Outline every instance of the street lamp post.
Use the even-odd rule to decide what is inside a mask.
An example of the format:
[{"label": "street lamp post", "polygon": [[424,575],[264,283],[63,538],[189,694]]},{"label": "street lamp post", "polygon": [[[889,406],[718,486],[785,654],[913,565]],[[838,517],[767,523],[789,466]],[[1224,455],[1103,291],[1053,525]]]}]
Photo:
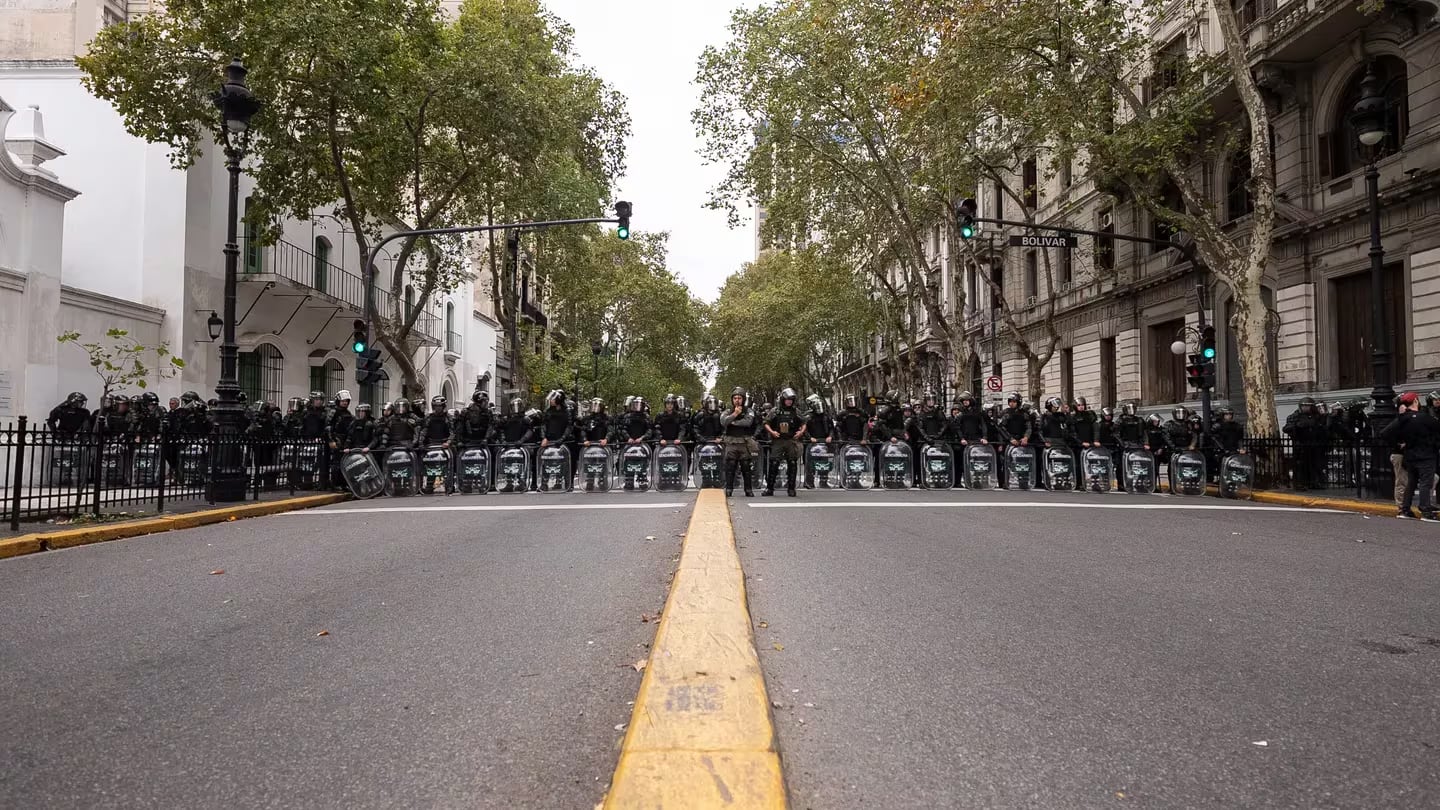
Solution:
[{"label": "street lamp post", "polygon": [[604,350],[604,345],[601,341],[597,340],[591,343],[593,361],[592,398],[598,398],[599,359]]},{"label": "street lamp post", "polygon": [[[1392,360],[1387,313],[1384,303],[1384,252],[1381,240],[1381,216],[1378,187],[1379,172],[1377,163],[1383,143],[1387,137],[1385,88],[1372,63],[1361,81],[1361,97],[1351,112],[1351,119],[1358,141],[1369,157],[1365,172],[1370,224],[1370,250],[1373,388],[1370,396],[1374,403],[1370,420],[1373,432],[1376,436],[1396,418],[1395,395],[1392,373]],[[1371,452],[1370,485],[1380,491],[1389,491],[1392,471],[1382,453]]]},{"label": "street lamp post", "polygon": [[241,164],[249,139],[250,120],[261,106],[245,83],[246,69],[237,57],[225,68],[226,80],[220,91],[213,96],[213,103],[221,111],[224,122],[223,146],[229,175],[227,233],[224,249],[225,263],[222,342],[219,349],[220,375],[215,388],[217,397],[212,434],[212,489],[214,500],[222,502],[244,501],[247,489],[240,440],[241,411],[237,365],[238,351],[235,338],[237,273],[239,250],[237,242],[239,179]]}]

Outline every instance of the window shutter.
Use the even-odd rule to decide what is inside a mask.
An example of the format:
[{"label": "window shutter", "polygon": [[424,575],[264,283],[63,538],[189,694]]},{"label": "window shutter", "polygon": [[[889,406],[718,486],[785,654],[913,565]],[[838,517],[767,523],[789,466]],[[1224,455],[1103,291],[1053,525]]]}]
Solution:
[{"label": "window shutter", "polygon": [[1318,138],[1317,158],[1319,176],[1321,180],[1331,178],[1333,161],[1332,150],[1332,137],[1330,133],[1320,133]]}]

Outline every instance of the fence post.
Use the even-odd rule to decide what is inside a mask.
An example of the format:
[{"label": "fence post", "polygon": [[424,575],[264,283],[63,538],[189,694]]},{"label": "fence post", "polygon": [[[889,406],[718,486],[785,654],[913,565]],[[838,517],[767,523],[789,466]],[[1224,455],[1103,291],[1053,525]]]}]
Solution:
[{"label": "fence post", "polygon": [[93,469],[94,477],[92,514],[96,517],[100,517],[101,509],[102,490],[104,474],[103,462],[105,445],[104,440],[104,434],[98,429],[91,432],[91,441],[94,447],[95,460]]},{"label": "fence post", "polygon": [[165,490],[168,479],[169,472],[166,467],[167,462],[169,437],[168,424],[162,420],[160,424],[159,449],[159,460],[157,466],[157,497],[156,510],[157,514],[163,513],[165,500]]},{"label": "fence post", "polygon": [[12,500],[9,519],[9,526],[12,531],[18,531],[22,485],[25,469],[25,457],[27,417],[21,414],[18,418],[16,433],[16,442],[14,446],[15,462],[13,466],[14,477],[12,487]]}]

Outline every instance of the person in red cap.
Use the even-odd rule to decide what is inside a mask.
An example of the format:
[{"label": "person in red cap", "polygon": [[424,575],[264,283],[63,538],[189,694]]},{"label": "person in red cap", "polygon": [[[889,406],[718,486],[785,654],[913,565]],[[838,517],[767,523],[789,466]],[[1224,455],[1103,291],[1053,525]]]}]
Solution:
[{"label": "person in red cap", "polygon": [[1397,514],[1398,518],[1413,518],[1411,507],[1415,489],[1419,489],[1419,505],[1422,521],[1439,521],[1432,499],[1436,468],[1437,452],[1440,448],[1440,421],[1421,408],[1419,396],[1413,392],[1406,392],[1399,397],[1399,415],[1381,434],[1380,438],[1401,448],[1404,466],[1409,479]]}]

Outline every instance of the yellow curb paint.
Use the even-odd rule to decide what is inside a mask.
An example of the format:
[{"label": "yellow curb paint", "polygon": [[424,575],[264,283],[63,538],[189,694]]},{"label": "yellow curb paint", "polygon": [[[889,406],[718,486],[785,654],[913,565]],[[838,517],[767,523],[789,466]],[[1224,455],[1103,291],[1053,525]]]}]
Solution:
[{"label": "yellow curb paint", "polygon": [[725,498],[720,490],[702,490],[698,495],[677,570],[651,652],[611,786],[603,807],[613,810],[652,810],[724,808],[786,808],[785,791],[768,699],[752,635],[742,573]]},{"label": "yellow curb paint", "polygon": [[326,494],[247,504],[176,515],[167,515],[127,522],[31,534],[0,541],[0,558],[34,553],[47,549],[59,549],[218,523],[230,520],[262,516],[338,503],[348,498],[343,493]]}]

